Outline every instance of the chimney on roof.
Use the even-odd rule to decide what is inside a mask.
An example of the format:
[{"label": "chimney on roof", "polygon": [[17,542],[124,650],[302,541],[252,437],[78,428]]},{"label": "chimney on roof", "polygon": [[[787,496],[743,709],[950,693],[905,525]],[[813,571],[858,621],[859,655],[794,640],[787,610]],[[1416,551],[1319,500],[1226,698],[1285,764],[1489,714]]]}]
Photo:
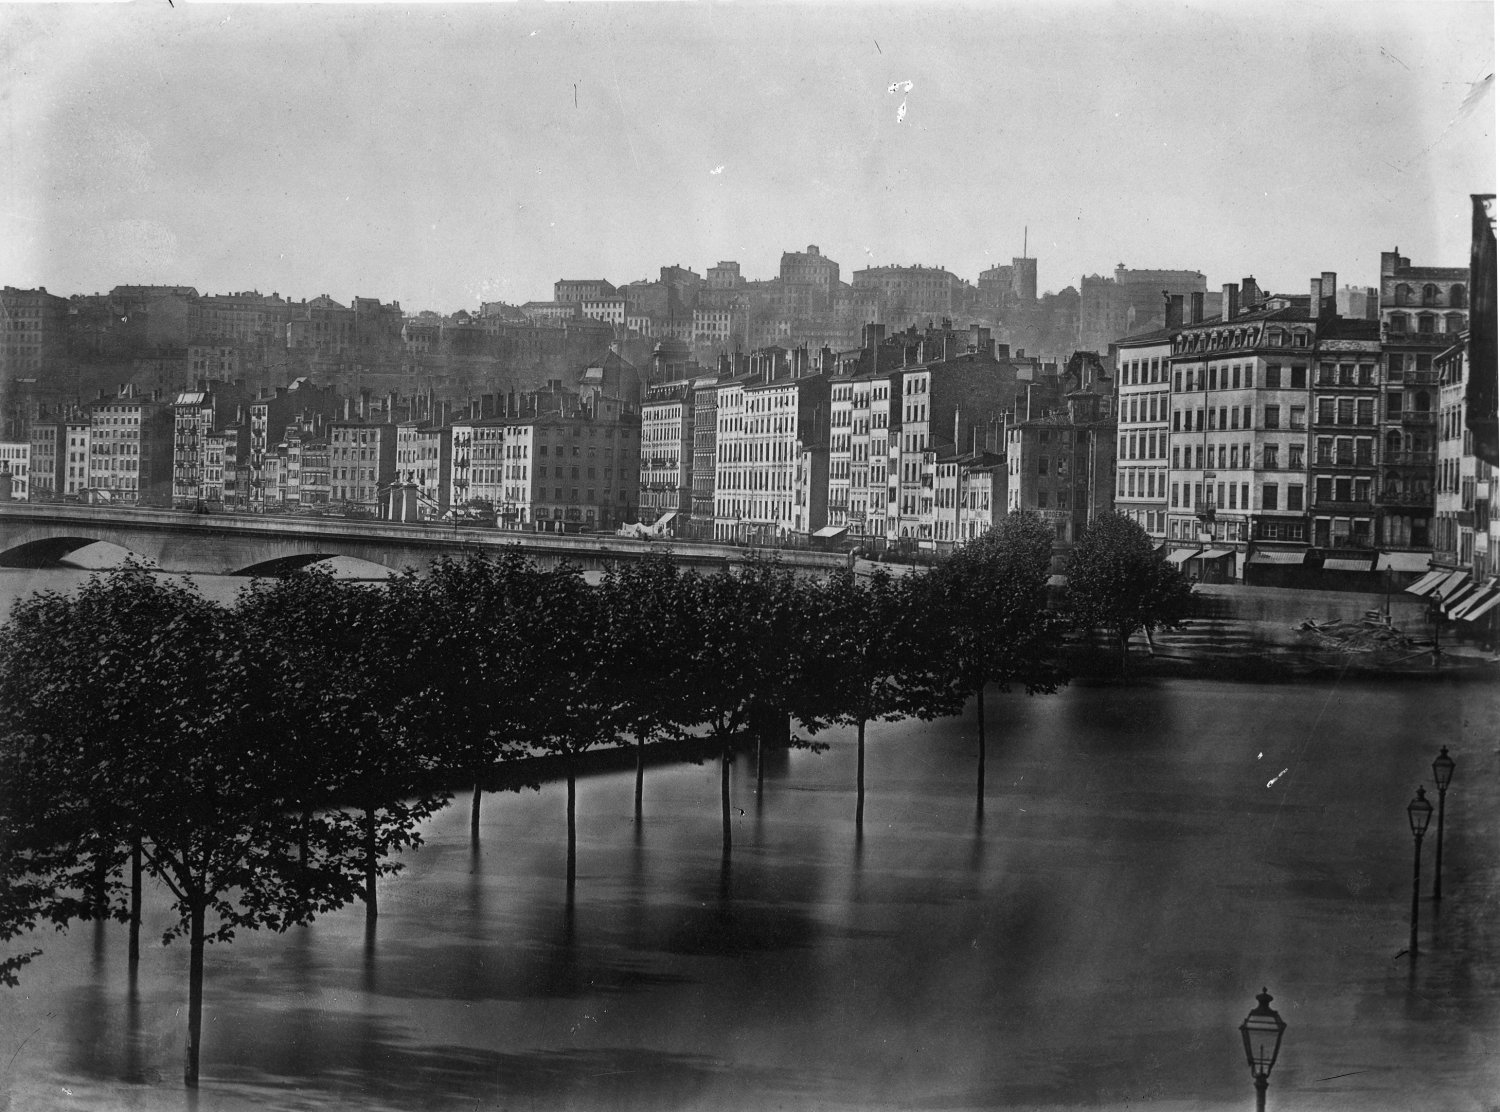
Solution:
[{"label": "chimney on roof", "polygon": [[1321,293],[1322,297],[1319,314],[1320,317],[1337,315],[1337,272],[1322,272],[1321,279]]},{"label": "chimney on roof", "polygon": [[1253,311],[1260,300],[1260,292],[1254,276],[1242,278],[1240,302],[1242,310],[1246,312]]},{"label": "chimney on roof", "polygon": [[1323,289],[1323,282],[1321,277],[1312,277],[1310,283],[1309,317],[1314,320],[1319,319],[1322,315]]},{"label": "chimney on roof", "polygon": [[1165,325],[1169,328],[1178,328],[1182,326],[1184,314],[1184,296],[1164,293],[1165,307]]},{"label": "chimney on roof", "polygon": [[1234,283],[1225,283],[1222,287],[1221,310],[1221,320],[1230,321],[1239,315],[1239,287]]},{"label": "chimney on roof", "polygon": [[1203,291],[1195,291],[1190,293],[1189,307],[1190,311],[1188,324],[1199,324],[1203,321],[1204,301],[1205,295]]}]

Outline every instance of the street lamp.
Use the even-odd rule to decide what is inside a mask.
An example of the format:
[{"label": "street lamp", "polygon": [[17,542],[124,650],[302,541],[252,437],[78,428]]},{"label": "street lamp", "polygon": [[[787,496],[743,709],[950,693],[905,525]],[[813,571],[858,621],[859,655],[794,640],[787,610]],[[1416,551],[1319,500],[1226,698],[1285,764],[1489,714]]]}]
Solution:
[{"label": "street lamp", "polygon": [[1240,1025],[1247,1061],[1253,1075],[1257,1094],[1257,1112],[1264,1112],[1269,1076],[1277,1058],[1282,1038],[1287,1026],[1276,1011],[1268,1006],[1272,998],[1264,989],[1257,996],[1258,1004]]},{"label": "street lamp", "polygon": [[1433,901],[1441,901],[1441,878],[1445,795],[1453,775],[1456,763],[1449,755],[1447,747],[1443,746],[1439,755],[1432,763],[1434,779],[1439,791],[1438,819]]},{"label": "street lamp", "polygon": [[1431,819],[1433,808],[1425,796],[1425,788],[1418,786],[1415,798],[1408,804],[1407,811],[1415,845],[1409,952],[1413,959],[1417,954],[1418,905],[1420,874],[1420,846]]}]

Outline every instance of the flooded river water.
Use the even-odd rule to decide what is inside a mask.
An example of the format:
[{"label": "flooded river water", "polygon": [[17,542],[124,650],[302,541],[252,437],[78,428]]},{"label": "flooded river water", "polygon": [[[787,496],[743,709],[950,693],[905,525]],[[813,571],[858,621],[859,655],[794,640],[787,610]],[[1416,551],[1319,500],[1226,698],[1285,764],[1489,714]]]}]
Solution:
[{"label": "flooded river water", "polygon": [[[579,882],[571,904],[566,893],[562,787],[486,797],[480,852],[472,853],[463,805],[438,813],[402,875],[382,885],[379,927],[367,937],[360,906],[283,935],[249,934],[208,952],[202,1089],[181,1088],[187,950],[147,945],[136,982],[129,979],[122,925],[40,936],[45,952],[0,999],[0,1109],[748,1109],[1249,1109],[1255,1097],[1236,1029],[1264,984],[1289,1027],[1270,1087],[1270,1107],[1335,1112],[1490,1110],[1500,1090],[1500,891],[1496,685],[1474,680],[1253,684],[1179,679],[1116,685],[1078,683],[1056,696],[992,695],[989,795],[982,823],[975,822],[973,717],[871,728],[864,837],[855,833],[853,736],[834,732],[828,752],[781,755],[758,795],[750,763],[735,766],[733,863],[721,865],[716,768],[682,765],[649,772],[644,823],[634,823],[631,774],[590,776],[579,784]],[[1404,808],[1443,743],[1460,762],[1447,801],[1441,912],[1423,891],[1420,959],[1406,957],[1413,843]],[[144,937],[154,940],[169,922],[157,892]]]}]

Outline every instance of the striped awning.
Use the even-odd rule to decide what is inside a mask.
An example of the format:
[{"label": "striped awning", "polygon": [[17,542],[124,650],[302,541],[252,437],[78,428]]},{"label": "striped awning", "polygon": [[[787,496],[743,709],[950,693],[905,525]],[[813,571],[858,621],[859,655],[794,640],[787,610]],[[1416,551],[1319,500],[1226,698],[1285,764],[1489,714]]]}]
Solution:
[{"label": "striped awning", "polygon": [[1177,549],[1170,553],[1165,558],[1166,562],[1180,564],[1197,555],[1200,549]]},{"label": "striped awning", "polygon": [[1438,597],[1446,603],[1454,598],[1457,592],[1469,586],[1471,582],[1467,571],[1455,571],[1448,575],[1435,591]]},{"label": "striped awning", "polygon": [[1323,565],[1325,570],[1366,572],[1372,570],[1371,557],[1352,558],[1326,558]]},{"label": "striped awning", "polygon": [[1482,598],[1471,599],[1465,606],[1461,613],[1449,615],[1467,621],[1472,621],[1477,619],[1500,603],[1500,589],[1492,588],[1487,590]]},{"label": "striped awning", "polygon": [[1233,549],[1214,548],[1210,548],[1200,552],[1196,558],[1204,560],[1217,559],[1233,555]]},{"label": "striped awning", "polygon": [[1430,559],[1429,554],[1418,552],[1384,552],[1379,555],[1375,570],[1383,571],[1390,570],[1401,572],[1425,572],[1429,569]]},{"label": "striped awning", "polygon": [[1411,593],[1418,596],[1426,596],[1430,594],[1444,581],[1449,577],[1450,572],[1446,570],[1438,570],[1429,572],[1412,584],[1405,588],[1405,593]]},{"label": "striped awning", "polygon": [[1261,550],[1253,554],[1248,561],[1252,564],[1265,564],[1302,565],[1305,560],[1305,553],[1301,551],[1289,551]]}]

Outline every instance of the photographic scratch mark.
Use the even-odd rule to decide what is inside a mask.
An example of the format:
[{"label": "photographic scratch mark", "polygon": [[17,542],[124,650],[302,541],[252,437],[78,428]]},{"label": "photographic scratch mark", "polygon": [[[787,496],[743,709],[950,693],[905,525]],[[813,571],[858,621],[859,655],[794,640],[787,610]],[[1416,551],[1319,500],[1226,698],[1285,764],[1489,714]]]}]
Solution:
[{"label": "photographic scratch mark", "polygon": [[904,98],[897,110],[897,124],[903,122],[907,112],[907,103]]},{"label": "photographic scratch mark", "polygon": [[7,1064],[7,1070],[13,1064],[17,1056],[27,1043],[40,1029],[40,1025],[37,1025],[21,1042],[11,1056]]},{"label": "photographic scratch mark", "polygon": [[1493,91],[1494,79],[1493,72],[1478,81],[1471,83],[1467,94],[1458,111],[1458,118],[1463,118],[1472,113],[1486,95]]},{"label": "photographic scratch mark", "polygon": [[578,100],[578,82],[573,82],[573,97],[575,110],[579,107]]},{"label": "photographic scratch mark", "polygon": [[1316,1079],[1315,1083],[1325,1081],[1337,1079],[1345,1077],[1358,1075],[1370,1071],[1364,1070],[1359,1071],[1352,1071],[1324,1078]]},{"label": "photographic scratch mark", "polygon": [[1273,786],[1283,777],[1287,774],[1288,770],[1287,768],[1283,768],[1280,773],[1279,773],[1269,781],[1268,781],[1266,786],[1268,789]]},{"label": "photographic scratch mark", "polygon": [[883,54],[883,52],[879,46],[878,40],[872,40],[877,49],[877,53]]},{"label": "photographic scratch mark", "polygon": [[1404,68],[1410,71],[1410,67],[1406,63],[1396,56],[1387,51],[1385,48],[1381,47],[1379,50],[1380,55],[1400,65]]}]

